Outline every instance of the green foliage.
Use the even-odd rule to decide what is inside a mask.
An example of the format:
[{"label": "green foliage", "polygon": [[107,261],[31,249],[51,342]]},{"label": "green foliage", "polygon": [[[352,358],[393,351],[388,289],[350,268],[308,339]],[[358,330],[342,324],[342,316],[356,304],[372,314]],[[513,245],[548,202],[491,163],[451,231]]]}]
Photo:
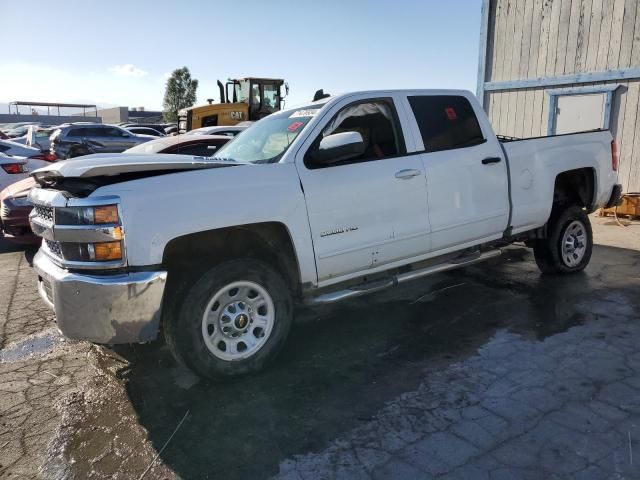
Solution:
[{"label": "green foliage", "polygon": [[181,109],[193,106],[196,100],[196,93],[198,85],[198,79],[192,79],[189,69],[186,66],[173,71],[167,81],[163,103],[165,121],[177,122],[178,117],[178,113]]}]

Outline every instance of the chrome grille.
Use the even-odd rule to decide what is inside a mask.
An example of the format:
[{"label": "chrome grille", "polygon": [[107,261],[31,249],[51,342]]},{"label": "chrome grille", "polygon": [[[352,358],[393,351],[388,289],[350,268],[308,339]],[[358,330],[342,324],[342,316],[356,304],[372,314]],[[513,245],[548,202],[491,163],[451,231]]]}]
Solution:
[{"label": "chrome grille", "polygon": [[0,217],[8,217],[9,213],[9,209],[5,202],[3,201],[0,206]]},{"label": "chrome grille", "polygon": [[36,216],[40,217],[46,221],[53,223],[54,219],[53,208],[48,206],[40,205],[35,204],[37,205],[34,205],[34,211],[36,212]]},{"label": "chrome grille", "polygon": [[62,252],[61,247],[59,242],[52,241],[47,239],[44,240],[44,241],[47,247],[52,254],[58,257],[62,258]]}]

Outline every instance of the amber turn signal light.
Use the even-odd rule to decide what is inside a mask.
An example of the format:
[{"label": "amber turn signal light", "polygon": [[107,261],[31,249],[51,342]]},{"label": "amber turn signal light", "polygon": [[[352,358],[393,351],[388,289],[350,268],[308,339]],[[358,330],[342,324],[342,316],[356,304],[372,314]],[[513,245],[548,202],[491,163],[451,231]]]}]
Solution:
[{"label": "amber turn signal light", "polygon": [[96,243],[93,245],[94,247],[95,261],[101,261],[122,260],[122,249],[120,240],[114,242],[110,242]]},{"label": "amber turn signal light", "polygon": [[114,224],[119,222],[118,210],[116,205],[106,205],[104,206],[98,206],[94,207],[94,220],[95,224]]}]

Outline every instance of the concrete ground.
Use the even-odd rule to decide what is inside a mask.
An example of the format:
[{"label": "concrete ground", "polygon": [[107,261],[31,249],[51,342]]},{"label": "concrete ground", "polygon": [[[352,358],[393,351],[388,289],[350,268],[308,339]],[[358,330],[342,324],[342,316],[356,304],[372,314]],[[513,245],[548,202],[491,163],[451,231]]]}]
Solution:
[{"label": "concrete ground", "polygon": [[494,261],[422,280],[401,288],[320,310],[299,310],[288,344],[276,362],[264,373],[225,384],[204,383],[175,363],[161,343],[109,349],[60,338],[53,317],[36,296],[34,275],[28,263],[32,253],[0,243],[0,478],[222,478],[226,479],[417,478],[511,479],[516,478],[640,478],[640,222],[622,228],[609,218],[592,218],[597,245],[590,265],[584,273],[568,277],[541,277],[528,250],[515,245]]}]

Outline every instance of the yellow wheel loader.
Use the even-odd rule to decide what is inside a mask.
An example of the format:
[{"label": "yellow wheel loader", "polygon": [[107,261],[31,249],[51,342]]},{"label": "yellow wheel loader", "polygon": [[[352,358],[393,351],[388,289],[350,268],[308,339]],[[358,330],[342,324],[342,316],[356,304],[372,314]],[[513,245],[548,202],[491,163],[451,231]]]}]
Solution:
[{"label": "yellow wheel loader", "polygon": [[212,99],[208,99],[209,104],[192,107],[180,110],[178,128],[180,133],[203,127],[233,125],[246,121],[255,121],[281,109],[285,98],[288,93],[288,84],[282,79],[248,77],[239,79],[229,79],[224,86],[218,79],[217,83],[220,91],[220,104],[214,104]]}]

